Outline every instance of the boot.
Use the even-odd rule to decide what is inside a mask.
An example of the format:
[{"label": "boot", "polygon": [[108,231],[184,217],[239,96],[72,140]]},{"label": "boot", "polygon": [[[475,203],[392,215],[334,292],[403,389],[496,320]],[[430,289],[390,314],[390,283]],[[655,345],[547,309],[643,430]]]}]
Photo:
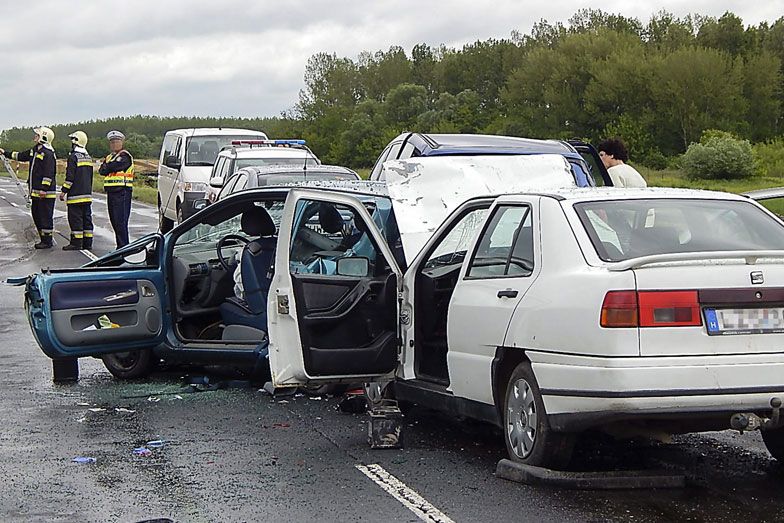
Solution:
[{"label": "boot", "polygon": [[83,247],[83,239],[79,238],[71,237],[70,242],[61,249],[65,251],[70,251],[81,250]]},{"label": "boot", "polygon": [[89,240],[89,242],[87,239],[83,240],[83,244],[82,246],[83,250],[88,250],[88,251],[92,249],[92,239]]},{"label": "boot", "polygon": [[48,249],[53,247],[53,239],[51,235],[40,236],[40,242],[34,245],[34,249]]}]

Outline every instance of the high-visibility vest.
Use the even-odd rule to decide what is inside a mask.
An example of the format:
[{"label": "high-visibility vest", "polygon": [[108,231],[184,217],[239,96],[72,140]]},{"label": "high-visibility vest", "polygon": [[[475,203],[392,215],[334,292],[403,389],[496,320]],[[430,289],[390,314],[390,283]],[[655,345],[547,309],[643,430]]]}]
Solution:
[{"label": "high-visibility vest", "polygon": [[124,171],[109,172],[104,178],[104,188],[119,187],[133,187],[134,167],[133,157],[126,150],[122,150],[114,154],[109,154],[106,158],[106,163],[116,160],[118,156],[124,153],[127,154],[131,161],[131,165]]}]

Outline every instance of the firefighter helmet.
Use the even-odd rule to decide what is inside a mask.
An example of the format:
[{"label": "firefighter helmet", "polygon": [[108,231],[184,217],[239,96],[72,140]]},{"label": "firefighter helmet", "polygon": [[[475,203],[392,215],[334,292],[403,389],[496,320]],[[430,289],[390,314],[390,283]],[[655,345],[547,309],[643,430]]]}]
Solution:
[{"label": "firefighter helmet", "polygon": [[39,142],[51,144],[53,141],[55,136],[53,131],[50,128],[43,126],[32,129],[39,138]]},{"label": "firefighter helmet", "polygon": [[72,142],[81,147],[85,147],[88,141],[88,138],[85,132],[80,130],[76,131],[69,135],[69,138],[71,138]]}]

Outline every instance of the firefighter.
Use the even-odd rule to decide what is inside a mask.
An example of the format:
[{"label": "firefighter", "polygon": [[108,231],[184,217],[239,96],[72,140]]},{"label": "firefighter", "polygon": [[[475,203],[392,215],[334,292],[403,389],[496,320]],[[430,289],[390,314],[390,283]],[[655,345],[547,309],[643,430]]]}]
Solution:
[{"label": "firefighter", "polygon": [[55,203],[57,196],[55,176],[56,172],[56,158],[54,150],[51,144],[54,139],[54,132],[48,127],[33,128],[35,144],[31,150],[17,152],[10,152],[0,149],[0,153],[6,157],[21,162],[29,162],[29,169],[28,186],[31,199],[31,213],[41,241],[33,246],[37,249],[50,249],[53,245],[53,215]]},{"label": "firefighter", "polygon": [[60,201],[66,200],[68,221],[71,232],[69,245],[63,246],[63,250],[92,250],[93,236],[93,228],[91,208],[92,197],[93,161],[86,149],[88,138],[84,131],[77,131],[69,135],[72,143],[72,150],[68,157],[65,180],[61,188]]},{"label": "firefighter", "polygon": [[105,158],[99,169],[99,173],[104,176],[104,189],[107,195],[107,202],[109,218],[115,233],[117,249],[129,244],[128,224],[130,215],[134,172],[134,165],[132,156],[123,148],[125,137],[120,131],[114,130],[107,134],[111,153]]}]

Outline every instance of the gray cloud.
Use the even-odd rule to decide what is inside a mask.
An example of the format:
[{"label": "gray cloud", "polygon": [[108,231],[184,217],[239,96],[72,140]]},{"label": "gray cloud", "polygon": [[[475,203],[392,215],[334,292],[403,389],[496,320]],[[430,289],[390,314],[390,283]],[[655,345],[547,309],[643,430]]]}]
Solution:
[{"label": "gray cloud", "polygon": [[[408,50],[416,43],[459,45],[480,39],[508,37],[513,29],[527,32],[537,20],[564,21],[580,8],[597,5],[582,1],[554,0],[536,3],[507,0],[484,3],[466,0],[420,2],[412,0],[383,0],[367,2],[301,0],[231,3],[200,0],[109,2],[102,0],[83,0],[68,3],[56,0],[38,0],[35,9],[19,9],[18,2],[0,0],[4,23],[0,28],[0,54],[4,66],[0,73],[0,129],[14,126],[82,120],[124,114],[269,116],[291,107],[296,101],[308,57],[321,50],[354,57],[364,50],[374,51],[398,44]],[[608,0],[600,5],[605,10],[645,19],[662,8],[681,16],[691,12],[719,16],[729,9],[749,23],[772,20],[784,14],[784,0],[753,2],[729,0],[692,0],[687,6],[676,0],[642,1]]]}]

